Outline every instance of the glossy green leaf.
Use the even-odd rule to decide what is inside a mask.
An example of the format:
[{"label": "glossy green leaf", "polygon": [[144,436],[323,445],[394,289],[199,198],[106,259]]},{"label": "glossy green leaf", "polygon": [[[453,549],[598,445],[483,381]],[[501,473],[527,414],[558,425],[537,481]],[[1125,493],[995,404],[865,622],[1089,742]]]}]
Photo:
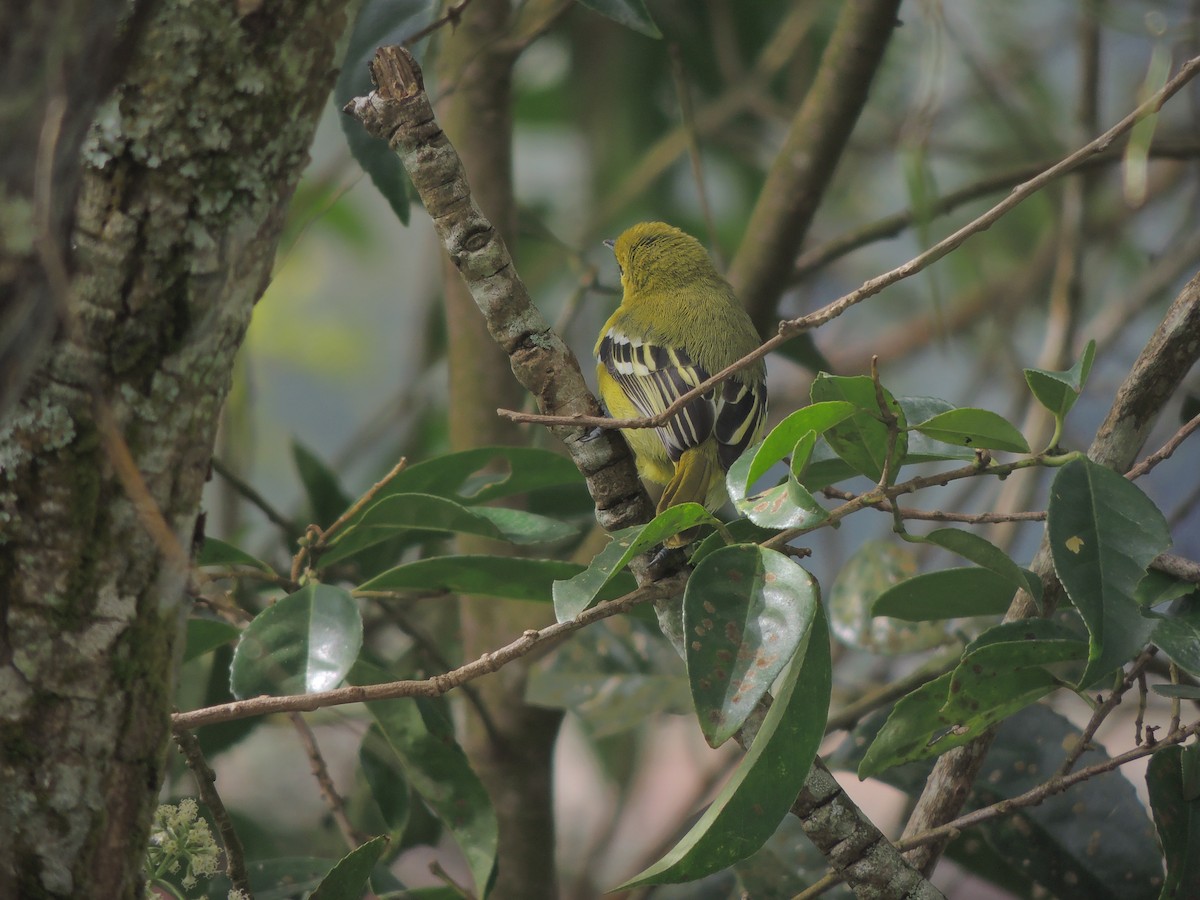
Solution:
[{"label": "glossy green leaf", "polygon": [[[550,602],[553,582],[573,578],[586,569],[582,565],[558,560],[478,555],[463,555],[420,559],[388,570],[358,586],[361,591],[442,591],[511,599]],[[599,599],[610,599],[627,593],[637,586],[629,573],[619,571],[599,594]]]},{"label": "glossy green leaf", "polygon": [[806,642],[781,680],[777,695],[746,755],[711,805],[691,829],[664,857],[628,881],[617,891],[638,885],[692,881],[725,868],[757,851],[773,833],[803,785],[824,732],[831,686],[831,664],[827,626],[819,606]]},{"label": "glossy green leaf", "polygon": [[238,628],[222,620],[202,618],[192,618],[187,621],[186,643],[183,656],[183,662],[189,662],[235,640],[241,632]]},{"label": "glossy green leaf", "polygon": [[1013,588],[1027,591],[1040,601],[1041,595],[1041,581],[1037,576],[1021,568],[1005,553],[989,541],[976,533],[960,529],[945,528],[935,530],[924,536],[914,539],[941,547],[995,573],[1005,579]]},{"label": "glossy green leaf", "polygon": [[920,575],[889,588],[877,598],[871,608],[872,616],[887,616],[908,621],[928,621],[973,616],[1002,614],[1008,609],[1015,589],[1007,579],[988,569],[971,567],[938,570]]},{"label": "glossy green leaf", "polygon": [[855,413],[856,409],[853,404],[843,401],[813,403],[790,414],[770,431],[751,456],[744,482],[740,486],[742,496],[774,464],[793,452],[796,444],[808,431],[820,435],[833,426],[845,420]]},{"label": "glossy green leaf", "polygon": [[360,900],[366,889],[373,869],[390,842],[388,837],[380,836],[366,842],[349,853],[334,866],[310,895],[308,900]]},{"label": "glossy green leaf", "polygon": [[[945,460],[969,462],[975,459],[974,451],[965,447],[936,440],[917,431],[911,430],[907,433],[908,447],[905,459],[905,463],[914,463]],[[953,405],[946,401],[938,398],[921,396],[913,397],[897,397],[896,401],[904,412],[906,421],[910,423],[926,422],[936,416],[955,409]]]},{"label": "glossy green leaf", "polygon": [[[814,379],[810,392],[812,402],[842,401],[851,403],[858,411],[847,419],[827,430],[824,436],[833,450],[856,471],[876,482],[881,479],[888,451],[889,434],[880,411],[873,380],[866,376],[832,376],[822,372]],[[884,401],[897,420],[896,427],[900,430],[895,442],[895,462],[892,473],[894,479],[907,453],[906,417],[903,410],[892,395],[883,389]]]},{"label": "glossy green leaf", "polygon": [[[492,876],[498,843],[498,824],[488,794],[454,737],[453,729],[433,704],[422,698],[367,702],[366,706],[398,758],[409,783],[453,835],[468,863],[478,896],[485,895]],[[361,662],[353,668],[352,679],[355,684],[381,683],[391,680],[387,673]]]},{"label": "glossy green leaf", "polygon": [[217,566],[228,567],[243,565],[269,572],[273,570],[269,565],[237,547],[215,538],[206,537],[201,549],[196,558],[196,565],[200,567],[213,567]]},{"label": "glossy green leaf", "polygon": [[972,450],[978,449],[997,450],[1028,454],[1030,448],[1018,429],[998,414],[984,409],[968,408],[958,408],[937,415],[912,427],[921,433],[944,443],[965,447]]},{"label": "glossy green leaf", "polygon": [[1153,684],[1150,689],[1157,694],[1169,698],[1174,698],[1200,701],[1200,686],[1181,684],[1177,685],[1173,684]]},{"label": "glossy green leaf", "polygon": [[[372,89],[368,65],[377,47],[401,43],[430,20],[433,7],[427,0],[366,0],[360,8],[352,29],[344,60],[333,93],[335,105],[339,110],[354,97],[367,95]],[[409,220],[410,202],[413,192],[399,157],[388,147],[387,143],[368,134],[358,121],[349,116],[339,115],[343,134],[354,158],[389,204],[399,220],[406,225]]]},{"label": "glossy green leaf", "polygon": [[738,512],[760,527],[777,530],[797,528],[813,528],[828,518],[828,512],[791,474],[783,483],[755,495],[734,501]]},{"label": "glossy green leaf", "polygon": [[1062,419],[1072,408],[1087,381],[1094,358],[1096,345],[1094,340],[1089,342],[1081,357],[1070,370],[1062,371],[1053,371],[1030,368],[1024,370],[1026,381],[1036,399],[1058,419]]},{"label": "glossy green leaf", "polygon": [[917,570],[916,556],[910,546],[890,541],[877,540],[865,542],[841,567],[829,595],[830,626],[837,639],[847,646],[881,654],[912,653],[954,641],[949,623],[929,621],[914,624],[895,618],[873,615],[872,607],[879,597],[893,587],[912,578]]},{"label": "glossy green leaf", "polygon": [[1091,637],[1090,661],[1079,687],[1086,687],[1134,657],[1148,641],[1154,622],[1142,616],[1135,595],[1151,561],[1170,546],[1170,535],[1163,515],[1137,486],[1111,470],[1085,459],[1077,459],[1061,468],[1051,486],[1047,530],[1056,573],[1088,627]]},{"label": "glossy green leaf", "polygon": [[310,450],[298,441],[293,440],[291,446],[293,460],[302,483],[311,509],[316,522],[326,527],[331,524],[351,505],[352,501],[342,489],[337,477],[331,469]]},{"label": "glossy green leaf", "polygon": [[1200,794],[1195,789],[1200,770],[1200,751],[1193,745],[1187,748],[1169,747],[1155,753],[1147,765],[1146,780],[1155,826],[1166,862],[1166,876],[1160,895],[1162,899],[1191,896],[1186,892],[1200,885]]},{"label": "glossy green leaf", "polygon": [[717,747],[729,739],[742,725],[794,654],[811,627],[817,601],[817,586],[811,575],[784,554],[754,545],[733,545],[710,554],[693,572],[684,594],[684,629],[687,641],[685,657],[693,701],[702,732],[710,746]]},{"label": "glossy green leaf", "polygon": [[351,524],[341,529],[331,542],[331,548],[320,557],[320,565],[328,565],[346,558],[364,549],[403,532],[414,530],[478,535],[519,544],[545,543],[570,537],[576,533],[575,527],[554,519],[520,510],[497,507],[468,507],[447,498],[428,494],[393,494],[375,502]]},{"label": "glossy green leaf", "polygon": [[632,526],[614,533],[608,545],[592,561],[584,571],[565,581],[555,581],[552,592],[557,621],[562,622],[572,619],[595,602],[603,588],[636,556],[660,544],[669,537],[701,524],[712,524],[718,521],[702,506],[695,503],[684,503],[665,510],[644,526]]},{"label": "glossy green leaf", "polygon": [[829,485],[856,477],[859,473],[835,453],[824,438],[818,438],[802,477],[801,482],[805,488],[811,492],[816,492]]},{"label": "glossy green leaf", "polygon": [[1150,639],[1177,665],[1194,676],[1200,677],[1200,598],[1190,597],[1175,604],[1168,615],[1156,615],[1153,619],[1153,632]]},{"label": "glossy green leaf", "polygon": [[449,498],[466,505],[482,504],[506,497],[542,489],[581,485],[584,478],[568,457],[544,449],[517,447],[486,447],[442,455],[410,466],[401,471],[382,491],[381,496],[396,493],[425,493]]},{"label": "glossy green leaf", "polygon": [[399,762],[378,725],[374,723],[367,731],[359,747],[358,757],[361,770],[370,788],[372,797],[393,837],[399,837],[407,824],[412,808],[409,786]]},{"label": "glossy green leaf", "polygon": [[362,620],[356,601],[347,591],[329,585],[312,583],[281,599],[258,615],[242,632],[234,653],[230,677],[231,690],[240,699],[266,694],[277,695],[310,693],[333,689],[341,682],[355,662],[362,644]]},{"label": "glossy green leaf", "polygon": [[582,5],[634,31],[653,38],[661,38],[661,33],[648,12],[643,0],[576,0]]},{"label": "glossy green leaf", "polygon": [[1180,580],[1164,572],[1151,568],[1139,583],[1135,593],[1135,600],[1142,609],[1148,609],[1200,591],[1200,587],[1193,583]]},{"label": "glossy green leaf", "polygon": [[1030,705],[1059,686],[1059,681],[1042,665],[1087,657],[1086,645],[1057,623],[1040,620],[1000,624],[968,646],[957,668],[900,699],[862,759],[858,774],[862,779],[903,763],[932,757],[974,739],[988,727]]}]

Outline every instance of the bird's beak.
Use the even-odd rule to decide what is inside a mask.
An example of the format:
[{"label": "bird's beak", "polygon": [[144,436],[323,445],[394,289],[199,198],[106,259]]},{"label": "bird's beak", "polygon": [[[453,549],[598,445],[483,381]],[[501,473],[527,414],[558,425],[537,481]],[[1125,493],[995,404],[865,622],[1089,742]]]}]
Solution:
[{"label": "bird's beak", "polygon": [[615,248],[615,240],[611,239],[605,239],[602,243],[611,250]]}]

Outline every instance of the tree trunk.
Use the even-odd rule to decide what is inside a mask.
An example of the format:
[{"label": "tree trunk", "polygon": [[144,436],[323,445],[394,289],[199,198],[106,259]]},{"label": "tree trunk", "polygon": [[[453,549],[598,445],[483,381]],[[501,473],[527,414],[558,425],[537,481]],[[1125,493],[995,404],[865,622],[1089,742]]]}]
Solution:
[{"label": "tree trunk", "polygon": [[[464,748],[488,790],[500,822],[499,871],[491,897],[495,900],[552,900],[556,897],[552,781],[552,755],[562,713],[528,706],[523,701],[529,662],[520,661],[480,683],[479,690],[491,721],[485,725],[475,716],[469,716]],[[439,122],[459,153],[471,181],[474,198],[509,247],[516,250],[516,212],[512,180],[512,109],[511,82],[515,53],[500,47],[509,30],[509,0],[478,0],[464,13],[462,22],[438,49],[437,75],[444,97],[438,108]],[[508,358],[491,337],[467,287],[449,259],[443,263],[450,377],[450,430],[452,446],[457,450],[481,446],[525,444],[529,438],[512,423],[495,415],[497,407],[520,408],[525,394],[513,375]],[[512,639],[524,629],[544,626],[548,621],[547,609],[515,601],[467,597],[461,607],[464,658],[473,659]],[[512,553],[510,545],[463,539],[463,552]]]},{"label": "tree trunk", "polygon": [[[138,874],[163,767],[180,629],[185,613],[186,570],[163,553],[190,552],[219,413],[253,305],[268,282],[286,204],[307,160],[306,150],[333,79],[335,45],[345,27],[345,0],[271,3],[163,2],[129,48],[127,74],[97,114],[98,124],[86,142],[70,262],[65,240],[52,248],[74,274],[63,294],[68,323],[0,433],[0,765],[5,790],[0,805],[0,897],[132,898],[140,894]],[[123,485],[140,480],[151,503],[136,507]],[[121,434],[133,464],[122,469],[111,441]],[[56,173],[55,189],[70,187],[70,171]],[[96,410],[111,410],[111,428]]]}]

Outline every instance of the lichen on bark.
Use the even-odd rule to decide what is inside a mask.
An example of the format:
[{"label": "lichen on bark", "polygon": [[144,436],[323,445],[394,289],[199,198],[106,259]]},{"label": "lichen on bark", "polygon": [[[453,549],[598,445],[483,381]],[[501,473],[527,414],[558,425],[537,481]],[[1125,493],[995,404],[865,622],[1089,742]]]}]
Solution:
[{"label": "lichen on bark", "polygon": [[184,573],[166,561],[122,487],[97,428],[97,402],[110,409],[141,477],[180,547],[190,547],[217,422],[251,310],[268,281],[286,204],[307,160],[307,149],[335,71],[335,48],[345,26],[346,0],[252,4],[167,1],[139,34],[123,80],[109,96],[86,143],[73,236],[56,249],[71,273],[68,323],[0,433],[0,777],[7,789],[0,811],[0,896],[132,897],[164,759],[173,689],[175,649],[185,608]]}]

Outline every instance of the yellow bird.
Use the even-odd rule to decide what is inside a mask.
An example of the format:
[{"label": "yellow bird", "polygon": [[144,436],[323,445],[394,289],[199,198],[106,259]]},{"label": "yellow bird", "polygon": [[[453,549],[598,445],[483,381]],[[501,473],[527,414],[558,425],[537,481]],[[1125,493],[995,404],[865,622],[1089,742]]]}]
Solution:
[{"label": "yellow bird", "polygon": [[[665,222],[638,223],[607,244],[613,249],[621,274],[622,304],[604,325],[596,345],[600,396],[613,418],[637,418],[659,414],[690,389],[760,346],[759,337],[749,316],[698,240]],[[622,429],[643,480],[664,487],[657,511],[692,500],[714,511],[727,500],[724,474],[741,453],[759,438],[765,421],[767,398],[764,364],[760,359],[688,404],[664,425],[653,429]]]}]

